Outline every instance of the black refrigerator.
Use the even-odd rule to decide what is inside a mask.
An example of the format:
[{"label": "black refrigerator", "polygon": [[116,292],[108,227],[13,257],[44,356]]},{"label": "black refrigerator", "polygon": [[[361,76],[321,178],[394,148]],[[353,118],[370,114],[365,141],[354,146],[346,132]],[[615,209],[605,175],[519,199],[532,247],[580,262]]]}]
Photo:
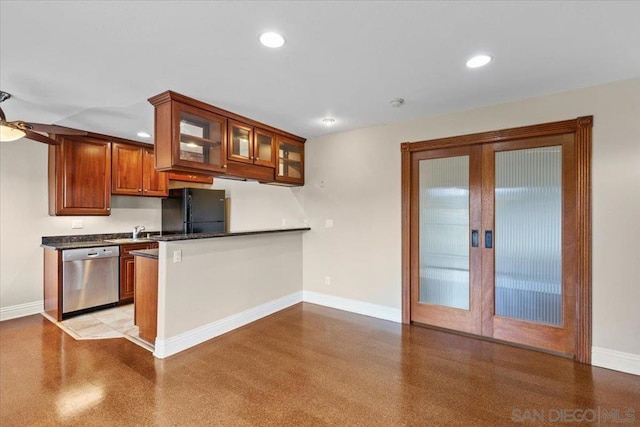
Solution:
[{"label": "black refrigerator", "polygon": [[225,190],[184,188],[182,189],[170,189],[169,197],[162,200],[162,234],[181,234],[225,232]]}]

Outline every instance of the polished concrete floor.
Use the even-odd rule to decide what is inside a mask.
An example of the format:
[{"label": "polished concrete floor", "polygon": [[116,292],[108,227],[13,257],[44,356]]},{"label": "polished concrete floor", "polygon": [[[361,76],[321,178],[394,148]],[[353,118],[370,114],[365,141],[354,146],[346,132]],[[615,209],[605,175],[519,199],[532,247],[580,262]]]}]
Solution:
[{"label": "polished concrete floor", "polygon": [[599,415],[600,425],[640,425],[640,377],[580,364],[556,356],[417,327],[398,324],[303,303],[164,360],[157,360],[147,351],[123,338],[77,341],[40,315],[0,322],[0,426],[60,425],[81,426],[257,425],[420,426],[581,425],[576,420],[589,421]]}]

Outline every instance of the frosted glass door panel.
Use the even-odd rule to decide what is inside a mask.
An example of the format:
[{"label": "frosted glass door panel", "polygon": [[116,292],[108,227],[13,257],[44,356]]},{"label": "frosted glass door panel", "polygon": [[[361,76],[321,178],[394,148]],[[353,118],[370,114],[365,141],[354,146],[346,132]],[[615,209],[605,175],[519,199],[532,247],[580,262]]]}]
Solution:
[{"label": "frosted glass door panel", "polygon": [[469,310],[469,156],[461,156],[438,159],[428,159],[419,161],[420,257],[420,269],[419,302]]},{"label": "frosted glass door panel", "polygon": [[554,325],[562,325],[562,150],[560,146],[500,152],[495,154],[495,315]]}]

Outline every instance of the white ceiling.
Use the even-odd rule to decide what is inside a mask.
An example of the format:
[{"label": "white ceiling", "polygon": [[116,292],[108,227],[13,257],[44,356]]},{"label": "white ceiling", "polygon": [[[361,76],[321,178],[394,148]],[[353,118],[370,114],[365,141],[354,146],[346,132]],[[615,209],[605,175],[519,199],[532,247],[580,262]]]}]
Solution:
[{"label": "white ceiling", "polygon": [[[334,132],[413,119],[640,76],[640,2],[591,1],[579,2],[434,1],[390,2],[357,1],[329,2],[51,1],[0,2],[0,88],[14,96],[2,105],[8,119],[57,124],[134,139],[140,129],[153,133],[153,109],[146,99],[169,89],[308,138]],[[265,30],[277,30],[288,40],[283,48],[275,50],[260,46],[257,36]],[[494,56],[494,61],[485,68],[472,70],[463,65],[470,56],[482,52]],[[392,108],[388,102],[397,96],[406,99],[404,107]],[[337,120],[330,129],[320,122],[327,115]]]}]

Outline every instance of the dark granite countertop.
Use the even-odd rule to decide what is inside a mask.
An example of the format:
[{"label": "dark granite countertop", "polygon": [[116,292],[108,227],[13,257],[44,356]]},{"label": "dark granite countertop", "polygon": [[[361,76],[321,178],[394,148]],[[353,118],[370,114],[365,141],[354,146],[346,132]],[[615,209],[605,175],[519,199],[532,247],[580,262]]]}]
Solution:
[{"label": "dark granite countertop", "polygon": [[290,232],[295,231],[309,231],[310,227],[303,227],[299,228],[287,228],[260,230],[234,232],[224,233],[225,232],[209,233],[177,234],[164,235],[158,234],[152,234],[157,232],[142,233],[147,235],[145,239],[138,242],[116,243],[107,241],[117,239],[132,239],[132,233],[116,233],[85,235],[57,236],[43,236],[42,239],[41,247],[48,249],[63,250],[68,249],[87,248],[105,246],[118,246],[124,244],[142,243],[151,241],[164,242],[186,240],[217,238],[262,234]]},{"label": "dark granite countertop", "polygon": [[41,244],[41,247],[48,249],[62,250],[71,249],[87,248],[109,246],[118,246],[118,245],[100,240],[94,241],[71,242],[55,243],[46,243]]},{"label": "dark granite countertop", "polygon": [[137,250],[129,252],[131,255],[143,257],[157,260],[159,257],[159,250],[157,249],[148,249],[146,250]]},{"label": "dark granite countertop", "polygon": [[[48,249],[63,250],[68,249],[87,248],[105,246],[118,246],[122,244],[107,241],[107,240],[120,239],[128,239],[132,238],[132,232],[127,233],[109,233],[101,234],[79,235],[55,236],[43,236],[41,242],[41,247]],[[159,233],[156,231],[155,231],[141,233],[144,235]],[[148,241],[156,241],[150,239]],[[138,243],[133,241],[130,243]]]},{"label": "dark granite countertop", "polygon": [[256,230],[252,231],[230,232],[204,233],[182,234],[160,235],[150,235],[149,238],[156,241],[161,242],[201,239],[218,238],[262,234],[279,233],[297,231],[307,231],[311,229],[308,227],[303,227],[301,228],[284,228],[278,229]]}]

